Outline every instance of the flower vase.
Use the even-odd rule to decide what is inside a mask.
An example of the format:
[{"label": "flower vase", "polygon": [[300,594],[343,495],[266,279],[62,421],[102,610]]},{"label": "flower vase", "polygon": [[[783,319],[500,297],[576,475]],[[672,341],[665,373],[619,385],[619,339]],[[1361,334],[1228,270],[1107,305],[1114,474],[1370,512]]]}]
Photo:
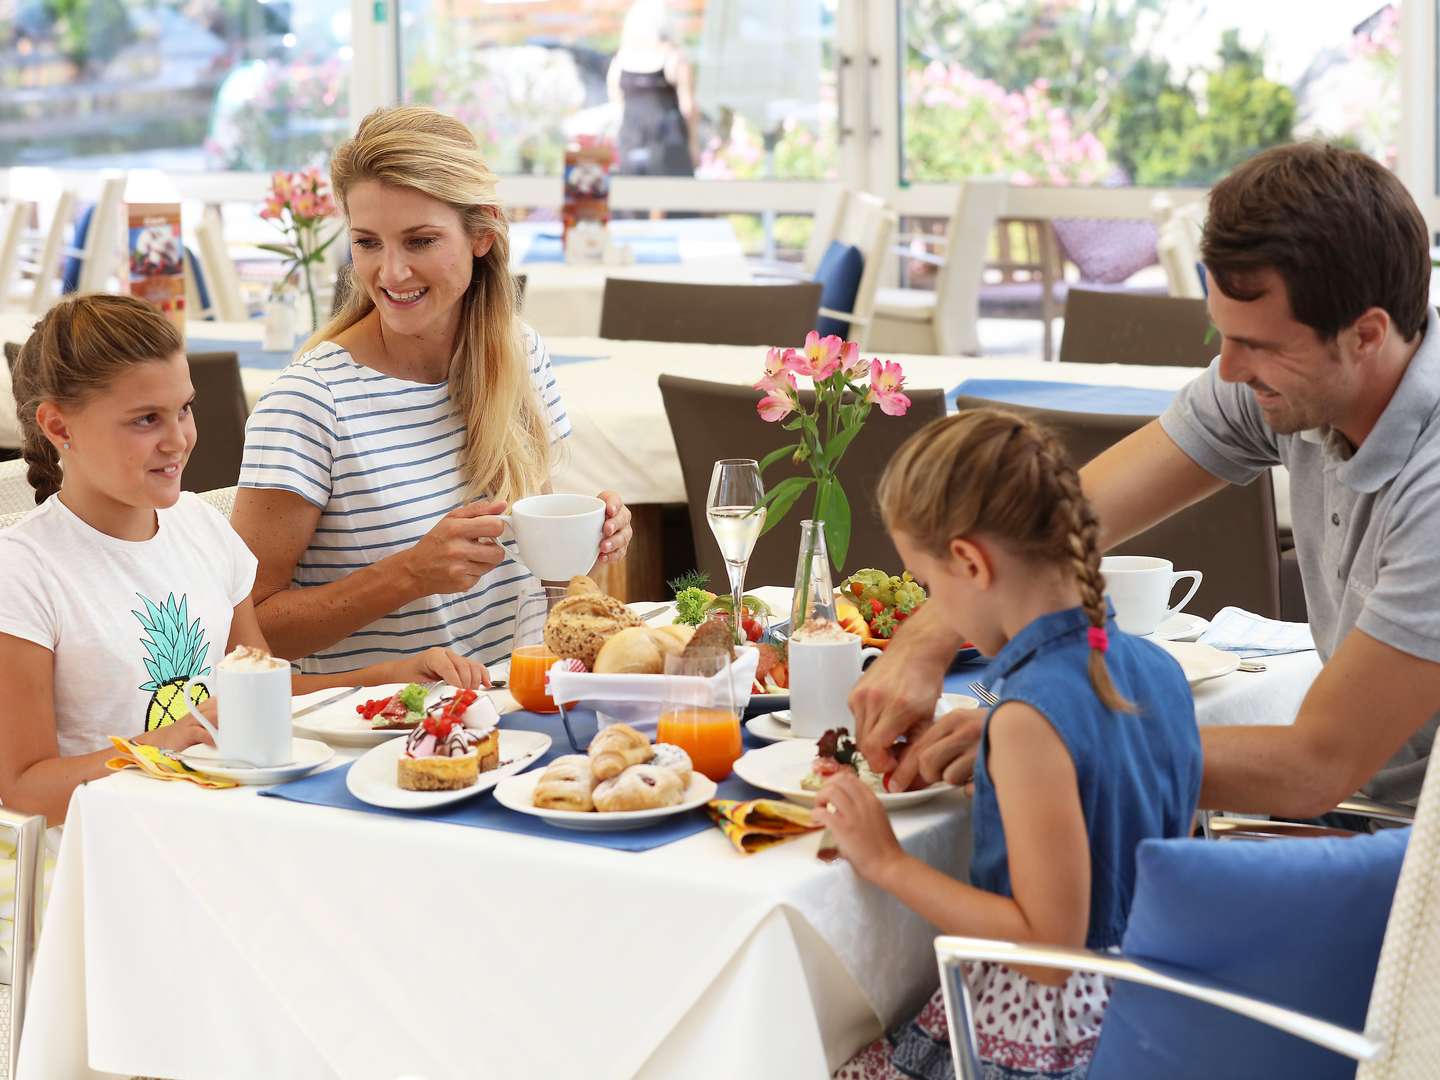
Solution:
[{"label": "flower vase", "polygon": [[264,330],[263,346],[265,350],[290,352],[294,348],[297,326],[296,307],[292,296],[281,296],[268,298],[265,303],[263,316]]},{"label": "flower vase", "polygon": [[834,588],[831,580],[830,561],[824,533],[824,521],[805,520],[801,522],[801,538],[792,605],[790,631],[792,635],[807,622],[814,619],[830,622],[837,622]]}]

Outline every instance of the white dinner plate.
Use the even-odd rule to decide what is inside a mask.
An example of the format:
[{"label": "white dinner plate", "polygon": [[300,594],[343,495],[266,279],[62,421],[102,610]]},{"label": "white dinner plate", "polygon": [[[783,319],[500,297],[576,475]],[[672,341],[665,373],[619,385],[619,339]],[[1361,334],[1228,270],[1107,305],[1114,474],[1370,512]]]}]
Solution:
[{"label": "white dinner plate", "polygon": [[[758,737],[772,742],[784,739],[799,738],[791,729],[791,714],[789,709],[780,709],[768,713],[757,715],[746,722],[747,730]],[[957,709],[980,709],[980,700],[968,695],[947,693],[942,695],[936,705],[935,714],[937,718]]]},{"label": "white dinner plate", "polygon": [[440,791],[411,791],[398,787],[397,763],[404,750],[404,740],[391,740],[374,747],[355,762],[347,775],[347,788],[354,797],[372,805],[395,809],[427,809],[466,799],[495,787],[499,781],[528,767],[541,757],[551,746],[551,736],[531,731],[501,729],[499,743],[499,768],[480,773],[476,783],[463,789]]},{"label": "white dinner plate", "polygon": [[1147,636],[1160,640],[1190,642],[1196,641],[1210,625],[1209,620],[1197,615],[1180,612],[1165,618],[1153,633]]},{"label": "white dinner plate", "polygon": [[333,756],[333,749],[323,742],[295,737],[292,741],[291,762],[282,765],[260,768],[225,762],[220,757],[215,746],[207,744],[197,744],[179,752],[177,756],[187,765],[205,773],[245,785],[264,785],[280,783],[300,778],[326,762]]},{"label": "white dinner plate", "polygon": [[[359,688],[349,695],[294,720],[293,724],[295,732],[308,737],[323,740],[335,746],[358,747],[372,747],[409,734],[413,727],[376,730],[355,711],[357,706],[371,700],[390,697],[409,684],[386,684],[381,686]],[[490,718],[478,702],[467,712],[467,720],[488,728]],[[426,698],[426,705],[457,692],[455,687],[441,686],[431,691]],[[482,691],[481,698],[486,699],[487,695]]]},{"label": "white dinner plate", "polygon": [[1160,640],[1155,643],[1172,655],[1180,664],[1188,682],[1193,685],[1227,675],[1239,669],[1241,660],[1238,655],[1198,643]]},{"label": "white dinner plate", "polygon": [[648,810],[603,813],[559,810],[535,807],[533,803],[533,792],[545,770],[536,770],[502,780],[495,788],[495,799],[509,809],[540,818],[550,825],[582,831],[617,831],[647,827],[664,818],[701,807],[714,798],[718,789],[716,783],[697,771],[692,773],[682,801],[676,805]]},{"label": "white dinner plate", "polygon": [[[816,793],[800,787],[802,779],[807,776],[816,753],[816,740],[795,738],[774,743],[761,749],[749,751],[735,762],[734,773],[753,786],[778,794],[803,805],[813,805]],[[922,803],[954,789],[953,785],[938,783],[917,791],[894,793],[877,793],[882,804],[888,809],[899,809]]]}]

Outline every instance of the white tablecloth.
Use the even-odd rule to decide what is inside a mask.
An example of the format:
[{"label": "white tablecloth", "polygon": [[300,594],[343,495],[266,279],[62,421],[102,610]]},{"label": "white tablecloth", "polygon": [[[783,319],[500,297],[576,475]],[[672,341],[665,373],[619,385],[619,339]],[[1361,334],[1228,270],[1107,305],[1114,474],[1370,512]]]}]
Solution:
[{"label": "white tablecloth", "polygon": [[753,278],[730,222],[722,219],[669,219],[658,221],[616,221],[611,224],[612,243],[622,248],[630,238],[674,236],[680,261],[676,263],[639,263],[615,265],[580,265],[557,262],[526,262],[526,253],[537,234],[558,233],[562,227],[559,222],[534,223],[524,222],[511,225],[511,269],[527,278],[522,314],[527,322],[545,336],[592,336],[599,333],[603,289],[606,277],[716,284],[748,284]]},{"label": "white tablecloth", "polygon": [[[552,840],[256,798],[251,789],[214,792],[122,774],[80,789],[72,803],[36,969],[19,1076],[39,1080],[90,1076],[86,1061],[102,1072],[194,1078],[451,1077],[822,1077],[866,1042],[919,1007],[934,984],[933,928],[840,864],[816,861],[817,835],[742,859],[716,829],[646,853],[625,853]],[[954,875],[968,864],[968,816],[963,798],[954,794],[895,817],[907,849]]]}]

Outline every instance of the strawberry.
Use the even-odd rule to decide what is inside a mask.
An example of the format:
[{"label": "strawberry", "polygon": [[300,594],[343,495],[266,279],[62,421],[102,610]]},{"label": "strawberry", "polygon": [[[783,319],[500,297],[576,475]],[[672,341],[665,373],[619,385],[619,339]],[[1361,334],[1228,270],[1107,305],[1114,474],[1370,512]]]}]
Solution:
[{"label": "strawberry", "polygon": [[881,614],[884,609],[884,606],[880,600],[872,598],[870,602],[871,608],[872,616],[877,616]]}]

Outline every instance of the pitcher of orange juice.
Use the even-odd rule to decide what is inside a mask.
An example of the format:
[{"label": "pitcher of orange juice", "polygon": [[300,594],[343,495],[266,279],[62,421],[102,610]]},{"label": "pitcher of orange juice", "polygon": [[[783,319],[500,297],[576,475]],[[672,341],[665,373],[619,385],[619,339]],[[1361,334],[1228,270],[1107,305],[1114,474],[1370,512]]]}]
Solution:
[{"label": "pitcher of orange juice", "polygon": [[689,754],[695,770],[717,782],[727,778],[742,751],[740,712],[735,701],[733,681],[729,676],[713,678],[728,668],[728,662],[721,657],[689,658],[671,656],[666,658],[665,671],[667,682],[664,702],[658,724],[657,741],[677,745]]},{"label": "pitcher of orange juice", "polygon": [[508,683],[510,692],[522,709],[533,712],[556,712],[559,708],[546,691],[545,674],[558,658],[545,645],[543,635],[544,626],[551,607],[566,595],[566,588],[559,586],[543,586],[518,596]]}]

